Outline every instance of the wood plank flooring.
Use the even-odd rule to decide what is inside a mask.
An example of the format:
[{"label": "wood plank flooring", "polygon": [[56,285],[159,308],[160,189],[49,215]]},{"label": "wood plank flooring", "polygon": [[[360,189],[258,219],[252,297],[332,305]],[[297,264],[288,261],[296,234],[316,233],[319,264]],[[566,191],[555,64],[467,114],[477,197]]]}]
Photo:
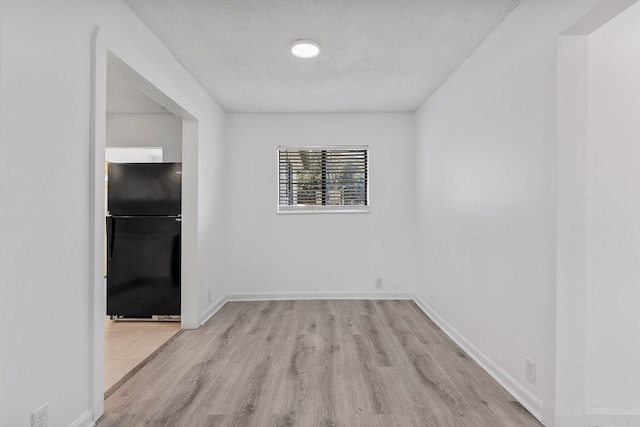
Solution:
[{"label": "wood plank flooring", "polygon": [[430,426],[456,427],[541,426],[536,420],[458,347],[411,301],[353,300],[229,302],[208,322],[198,330],[185,331],[105,401],[105,414],[97,426],[176,426],[337,427],[385,427]]}]

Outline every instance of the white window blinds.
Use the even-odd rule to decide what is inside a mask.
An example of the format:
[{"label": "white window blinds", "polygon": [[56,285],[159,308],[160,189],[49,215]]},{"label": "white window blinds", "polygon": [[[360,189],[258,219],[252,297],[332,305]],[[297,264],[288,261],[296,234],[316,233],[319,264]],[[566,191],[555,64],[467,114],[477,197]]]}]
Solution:
[{"label": "white window blinds", "polygon": [[279,212],[321,212],[368,211],[368,147],[358,146],[346,146],[338,147],[279,147],[278,154],[279,181],[278,208]]}]

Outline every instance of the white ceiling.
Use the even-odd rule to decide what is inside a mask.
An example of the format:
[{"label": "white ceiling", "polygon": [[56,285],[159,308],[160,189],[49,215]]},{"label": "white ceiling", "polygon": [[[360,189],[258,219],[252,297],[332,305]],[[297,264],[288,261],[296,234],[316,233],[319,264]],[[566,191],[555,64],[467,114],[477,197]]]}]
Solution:
[{"label": "white ceiling", "polygon": [[[232,112],[390,112],[415,111],[433,92],[479,45],[490,32],[516,7],[521,0],[162,0],[124,0],[165,45],[177,59],[226,110]],[[321,52],[317,58],[304,60],[293,57],[289,52],[290,46],[296,39],[312,39],[320,44]]]}]

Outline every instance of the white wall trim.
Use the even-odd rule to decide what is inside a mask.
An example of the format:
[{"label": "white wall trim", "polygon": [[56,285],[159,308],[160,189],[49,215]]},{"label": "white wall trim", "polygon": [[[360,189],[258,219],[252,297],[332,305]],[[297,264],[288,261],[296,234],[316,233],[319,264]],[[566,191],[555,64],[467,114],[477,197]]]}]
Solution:
[{"label": "white wall trim", "polygon": [[587,408],[585,412],[585,427],[599,427],[640,426],[640,409],[626,409],[592,408]]},{"label": "white wall trim", "polygon": [[247,293],[227,294],[227,301],[251,301],[274,300],[301,300],[324,299],[387,299],[410,300],[414,299],[413,293],[407,292],[371,292],[363,291],[347,292],[340,291],[336,292],[284,292],[262,293]]},{"label": "white wall trim", "polygon": [[93,419],[93,413],[89,411],[87,411],[79,417],[76,421],[72,423],[69,427],[91,427],[95,426],[95,424],[92,419]]},{"label": "white wall trim", "polygon": [[89,176],[89,237],[88,246],[89,328],[89,406],[96,420],[103,415],[104,408],[104,321],[106,302],[104,274],[104,174],[104,160],[106,140],[106,96],[107,74],[107,46],[102,39],[103,29],[96,27],[93,34],[91,56],[91,104]]},{"label": "white wall trim", "polygon": [[544,405],[542,401],[523,386],[515,379],[501,368],[487,356],[477,348],[466,338],[435,312],[427,303],[417,296],[412,298],[425,314],[433,321],[459,346],[476,362],[495,380],[504,388],[535,417],[542,422],[543,421]]},{"label": "white wall trim", "polygon": [[219,298],[203,311],[201,312],[200,317],[200,325],[203,325],[209,320],[224,306],[229,299],[228,299],[227,295],[223,295],[223,296]]}]

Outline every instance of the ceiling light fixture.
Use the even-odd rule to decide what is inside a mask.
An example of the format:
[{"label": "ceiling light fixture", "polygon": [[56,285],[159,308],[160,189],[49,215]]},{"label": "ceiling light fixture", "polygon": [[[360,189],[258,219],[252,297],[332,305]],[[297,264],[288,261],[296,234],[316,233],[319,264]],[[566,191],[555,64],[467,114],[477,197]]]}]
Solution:
[{"label": "ceiling light fixture", "polygon": [[319,46],[316,42],[309,40],[297,40],[291,48],[291,53],[295,56],[299,58],[313,58],[319,54]]}]

